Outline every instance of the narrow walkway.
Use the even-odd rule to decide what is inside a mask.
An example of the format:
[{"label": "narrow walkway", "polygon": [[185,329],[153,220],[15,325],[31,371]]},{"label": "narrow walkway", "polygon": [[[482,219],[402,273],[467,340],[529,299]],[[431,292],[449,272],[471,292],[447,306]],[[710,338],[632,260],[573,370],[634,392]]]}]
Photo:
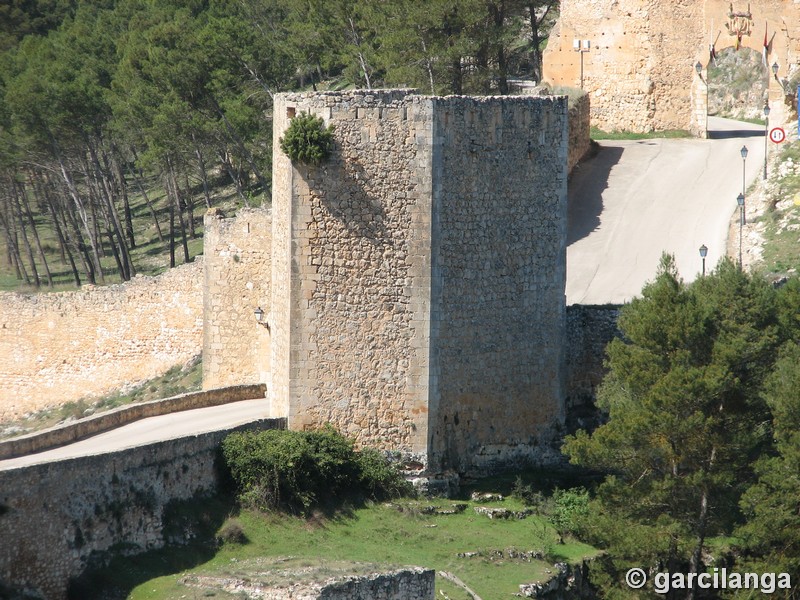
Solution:
[{"label": "narrow walkway", "polygon": [[106,453],[164,440],[179,438],[233,427],[257,420],[269,417],[267,400],[261,399],[247,400],[214,407],[190,410],[140,420],[107,432],[58,448],[31,455],[0,461],[0,471],[52,461]]}]

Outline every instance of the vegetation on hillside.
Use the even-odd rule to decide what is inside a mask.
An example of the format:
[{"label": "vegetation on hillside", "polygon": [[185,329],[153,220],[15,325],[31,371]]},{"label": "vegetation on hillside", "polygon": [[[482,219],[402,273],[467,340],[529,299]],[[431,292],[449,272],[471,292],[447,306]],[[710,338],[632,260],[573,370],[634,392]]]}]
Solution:
[{"label": "vegetation on hillside", "polygon": [[210,0],[150,2],[146,0],[11,0],[0,7],[0,283],[5,288],[21,283],[33,287],[126,280],[141,271],[152,272],[154,256],[169,256],[155,268],[191,260],[198,250],[200,207],[217,204],[222,187],[244,205],[269,197],[272,145],[270,112],[276,91],[328,87],[415,86],[429,93],[508,93],[510,76],[540,77],[541,52],[557,8],[557,0],[435,0],[431,2],[367,0]]},{"label": "vegetation on hillside", "polygon": [[[454,574],[485,600],[507,597],[519,592],[519,584],[548,580],[556,573],[554,562],[574,563],[597,554],[594,549],[561,532],[574,514],[577,494],[567,490],[556,493],[561,500],[550,501],[554,485],[570,486],[572,473],[533,471],[515,476],[475,482],[456,499],[401,498],[381,503],[359,503],[356,497],[300,516],[278,511],[265,512],[246,508],[235,508],[223,498],[204,499],[172,508],[165,519],[165,528],[176,537],[191,536],[189,545],[115,559],[107,568],[88,573],[73,587],[73,598],[85,598],[90,594],[112,598],[175,600],[185,597],[237,597],[222,590],[223,582],[246,581],[251,585],[299,584],[348,573],[356,574],[400,566],[417,565]],[[467,597],[464,590],[437,576],[436,598],[459,600]],[[527,518],[491,519],[474,511],[477,506],[531,513]],[[469,499],[472,491],[503,493],[484,500]]]},{"label": "vegetation on hillside", "polygon": [[719,51],[715,60],[708,67],[708,114],[717,116],[743,120],[759,120],[763,123],[763,108],[771,75],[769,67],[764,65],[761,52],[747,48],[735,49],[731,47]]},{"label": "vegetation on hillside", "polygon": [[264,510],[281,509],[308,514],[312,509],[341,504],[344,499],[358,499],[381,500],[410,495],[414,492],[399,470],[377,451],[368,448],[357,451],[353,442],[330,427],[314,431],[301,431],[271,430],[260,432],[232,433],[222,443],[222,454],[236,484],[240,502],[244,505]]},{"label": "vegetation on hillside", "polygon": [[[779,567],[792,575],[795,587],[800,584],[800,531],[796,508],[800,484],[797,467],[799,443],[796,426],[800,407],[800,362],[798,358],[800,282],[796,278],[777,289],[760,277],[742,272],[730,262],[722,262],[714,272],[688,286],[679,280],[672,258],[665,257],[656,280],[645,287],[641,297],[622,308],[619,324],[624,337],[614,340],[607,349],[609,373],[599,390],[599,401],[609,420],[592,433],[580,432],[568,438],[564,450],[575,464],[607,472],[606,480],[596,489],[587,519],[577,528],[583,539],[608,550],[595,572],[597,584],[615,594],[631,593],[623,581],[629,568],[699,574],[716,565],[773,572]],[[735,536],[726,556],[711,541]],[[693,598],[684,589],[666,597]],[[650,597],[639,591],[629,597]]]}]

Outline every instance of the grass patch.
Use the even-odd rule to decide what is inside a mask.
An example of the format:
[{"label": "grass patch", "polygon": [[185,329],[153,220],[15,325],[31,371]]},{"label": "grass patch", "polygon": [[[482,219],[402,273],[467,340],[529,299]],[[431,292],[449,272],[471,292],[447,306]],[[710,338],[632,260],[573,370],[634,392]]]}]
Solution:
[{"label": "grass patch", "polygon": [[77,420],[97,413],[125,405],[166,398],[187,392],[200,390],[202,385],[202,363],[199,356],[187,365],[177,365],[168,370],[164,375],[137,385],[127,390],[105,396],[98,399],[85,398],[56,407],[36,412],[14,421],[3,423],[0,427],[0,440],[44,429],[64,422]]},{"label": "grass patch", "polygon": [[606,132],[595,127],[590,127],[590,137],[595,140],[634,140],[657,139],[672,139],[689,138],[693,137],[687,130],[672,130],[656,131],[640,133],[619,131]]},{"label": "grass patch", "polygon": [[[479,502],[468,499],[472,491],[509,493],[521,481],[538,486],[542,481],[541,492],[580,477],[579,472],[567,471],[566,478],[557,472],[536,470],[520,474],[516,472],[474,482],[463,490],[460,499],[400,499],[391,502],[344,506],[334,513],[315,512],[302,516],[237,509],[231,497],[183,503],[164,520],[167,530],[189,532],[193,543],[113,560],[107,568],[87,573],[82,583],[97,596],[141,600],[174,600],[197,597],[234,598],[218,583],[226,578],[276,584],[323,579],[345,573],[360,574],[406,566],[417,566],[452,572],[484,599],[510,597],[518,592],[520,584],[549,579],[556,561],[576,562],[598,554],[594,548],[566,536],[563,541],[545,514],[534,514],[523,519],[491,519],[474,511],[477,505],[521,511],[528,505],[518,497]],[[465,591],[437,576],[437,597],[464,598]]]},{"label": "grass patch", "polygon": [[[345,564],[358,572],[359,565],[376,563],[384,568],[413,565],[451,571],[484,598],[509,596],[518,592],[520,584],[549,578],[547,571],[555,560],[576,561],[596,553],[590,546],[570,540],[563,544],[557,543],[557,534],[543,517],[532,516],[522,520],[493,520],[475,513],[472,501],[464,512],[451,515],[425,515],[419,510],[424,506],[451,507],[452,500],[424,501],[405,500],[387,504],[377,504],[353,510],[331,519],[313,517],[309,519],[245,511],[235,517],[248,543],[225,543],[213,557],[195,567],[147,580],[135,586],[128,597],[134,600],[157,599],[178,599],[190,592],[181,580],[189,576],[214,578],[237,577],[251,580],[255,577],[276,578],[277,574],[263,568],[289,556],[304,565],[319,567]],[[114,565],[116,576],[121,577],[120,569],[141,574],[159,563],[156,558],[143,556],[127,558],[124,564]],[[527,560],[507,557],[510,548],[544,554],[546,560]],[[436,587],[454,597],[462,597],[457,588],[440,580]],[[522,503],[512,500],[490,505],[522,509]],[[478,552],[474,557],[458,557],[464,552]],[[213,587],[206,591],[221,592]]]}]

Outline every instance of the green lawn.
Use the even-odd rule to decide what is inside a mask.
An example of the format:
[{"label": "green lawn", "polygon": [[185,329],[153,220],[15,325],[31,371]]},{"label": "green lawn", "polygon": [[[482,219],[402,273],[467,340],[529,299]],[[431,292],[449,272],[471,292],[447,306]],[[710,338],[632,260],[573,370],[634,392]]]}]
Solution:
[{"label": "green lawn", "polygon": [[[438,500],[404,500],[393,503],[377,504],[344,512],[330,518],[319,516],[309,519],[291,516],[243,511],[235,515],[234,520],[247,537],[247,543],[224,543],[216,553],[197,551],[189,556],[163,551],[117,561],[108,571],[111,580],[132,590],[128,598],[135,600],[155,599],[166,600],[199,597],[234,598],[212,585],[202,589],[190,588],[180,582],[184,577],[230,577],[269,582],[297,579],[296,569],[303,568],[302,578],[315,580],[339,572],[368,572],[376,568],[414,565],[452,572],[484,599],[512,598],[520,584],[550,578],[554,561],[578,561],[597,552],[590,546],[570,540],[560,544],[554,530],[543,517],[531,516],[525,519],[493,520],[474,512],[475,503],[461,500],[469,505],[463,513],[450,515],[424,515],[419,510],[425,506],[449,507],[456,501]],[[509,549],[540,552],[547,558],[530,561],[497,556],[497,552]],[[437,598],[440,590],[453,600],[466,598],[463,590],[437,576]],[[517,509],[522,508],[520,501],[508,499],[488,505]],[[458,553],[479,552],[478,556],[459,558]],[[94,579],[93,586],[101,585]]]},{"label": "green lawn", "polygon": [[617,131],[607,132],[591,126],[590,133],[591,140],[632,140],[655,139],[664,138],[668,139],[683,138],[688,138],[692,137],[688,131],[684,130],[669,130],[640,133],[621,131]]}]

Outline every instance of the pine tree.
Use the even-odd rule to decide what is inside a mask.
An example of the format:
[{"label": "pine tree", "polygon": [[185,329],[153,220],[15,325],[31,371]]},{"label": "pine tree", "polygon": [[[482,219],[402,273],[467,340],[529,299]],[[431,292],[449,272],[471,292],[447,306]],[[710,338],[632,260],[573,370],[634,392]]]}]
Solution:
[{"label": "pine tree", "polygon": [[[564,449],[574,463],[608,472],[607,478],[599,488],[594,506],[597,516],[584,533],[609,550],[606,568],[609,586],[630,566],[697,574],[703,569],[702,555],[709,536],[729,533],[740,517],[737,504],[746,486],[754,481],[752,463],[770,442],[768,407],[759,393],[783,338],[780,332],[775,290],[760,278],[745,274],[728,261],[721,264],[715,272],[689,287],[678,278],[673,259],[665,256],[656,280],[645,287],[641,297],[623,308],[618,322],[624,338],[612,341],[607,350],[610,371],[599,392],[599,404],[608,412],[608,421],[591,435],[581,432],[567,440]],[[694,599],[694,589],[684,595]]]}]

